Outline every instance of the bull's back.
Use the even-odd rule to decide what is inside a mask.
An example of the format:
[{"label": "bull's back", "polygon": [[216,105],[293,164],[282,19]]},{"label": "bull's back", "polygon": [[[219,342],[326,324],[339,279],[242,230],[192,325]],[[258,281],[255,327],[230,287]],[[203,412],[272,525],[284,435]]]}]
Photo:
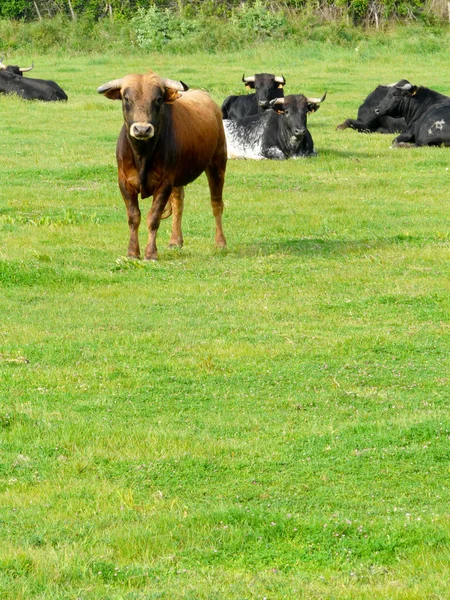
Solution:
[{"label": "bull's back", "polygon": [[185,185],[200,175],[216,156],[222,154],[226,157],[226,145],[221,110],[217,104],[204,92],[195,90],[184,93],[172,106],[172,113],[174,140],[177,155],[176,174],[176,185]]}]

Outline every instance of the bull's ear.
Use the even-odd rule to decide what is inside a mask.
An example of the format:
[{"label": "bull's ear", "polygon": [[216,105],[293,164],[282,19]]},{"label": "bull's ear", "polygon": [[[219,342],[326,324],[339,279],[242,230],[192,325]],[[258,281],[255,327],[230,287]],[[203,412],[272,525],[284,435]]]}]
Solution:
[{"label": "bull's ear", "polygon": [[308,106],[308,113],[313,113],[317,111],[320,107],[320,103],[317,103],[309,102],[307,106]]},{"label": "bull's ear", "polygon": [[120,100],[121,98],[122,79],[117,79],[104,84],[97,89],[97,92],[104,95],[106,97],[113,100]]},{"label": "bull's ear", "polygon": [[164,97],[164,102],[170,104],[174,102],[176,100],[181,97],[181,94],[176,90],[172,88],[165,88]]}]

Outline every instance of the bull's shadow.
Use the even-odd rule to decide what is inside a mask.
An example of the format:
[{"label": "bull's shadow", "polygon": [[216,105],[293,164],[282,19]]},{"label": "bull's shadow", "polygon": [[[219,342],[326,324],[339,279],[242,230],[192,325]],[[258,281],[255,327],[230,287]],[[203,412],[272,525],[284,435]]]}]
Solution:
[{"label": "bull's shadow", "polygon": [[365,254],[375,250],[395,245],[400,245],[404,244],[413,245],[420,245],[424,240],[413,236],[398,235],[391,237],[384,237],[368,239],[329,239],[317,237],[313,238],[303,238],[280,240],[271,240],[257,241],[244,245],[238,245],[235,253],[243,257],[254,256],[267,256],[277,254],[281,255],[306,256],[320,256],[329,257],[336,256]]}]

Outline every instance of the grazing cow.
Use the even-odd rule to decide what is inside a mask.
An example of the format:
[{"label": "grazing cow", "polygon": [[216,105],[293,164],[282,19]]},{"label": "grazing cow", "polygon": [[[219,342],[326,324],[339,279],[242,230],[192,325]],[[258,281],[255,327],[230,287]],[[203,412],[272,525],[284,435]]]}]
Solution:
[{"label": "grazing cow", "polygon": [[27,100],[57,101],[62,100],[67,100],[68,98],[66,94],[59,85],[54,82],[55,81],[23,77],[23,73],[30,70],[34,67],[21,68],[17,66],[6,66],[0,59],[0,94],[13,94]]},{"label": "grazing cow", "polygon": [[246,77],[243,75],[242,80],[246,85],[247,88],[255,90],[255,94],[243,95],[232,95],[227,97],[222,104],[222,113],[223,119],[237,119],[260,113],[269,108],[270,102],[278,97],[283,97],[283,87],[287,80],[282,76],[276,76],[271,74],[264,73]]},{"label": "grazing cow", "polygon": [[351,128],[364,133],[377,133],[390,134],[404,131],[407,127],[406,122],[403,118],[394,118],[390,116],[378,116],[374,111],[387,94],[391,86],[384,86],[380,85],[374,91],[370,93],[359,108],[356,120],[348,119],[336,127],[339,131],[347,128]]},{"label": "grazing cow", "polygon": [[406,80],[402,80],[393,86],[375,110],[376,114],[380,116],[404,117],[408,126],[406,130],[394,139],[392,146],[406,145],[425,146],[441,145],[450,146],[450,97],[428,88],[415,86]]},{"label": "grazing cow", "polygon": [[183,240],[181,225],[184,196],[184,186],[195,180],[202,172],[206,173],[210,189],[211,203],[216,225],[216,245],[224,248],[226,243],[222,228],[223,201],[222,196],[227,159],[225,137],[220,109],[204,91],[187,91],[188,87],[183,82],[162,78],[151,71],[147,74],[133,74],[104,84],[96,90],[110,99],[121,100],[124,118],[124,123],[117,144],[118,182],[126,206],[130,235],[128,257],[140,257],[138,234],[141,217],[138,195],[143,199],[153,195],[153,201],[147,219],[149,235],[144,258],[151,260],[157,260],[156,236],[164,210],[169,200],[173,219],[170,246],[182,246]]},{"label": "grazing cow", "polygon": [[274,159],[283,160],[289,158],[309,157],[316,154],[314,148],[312,137],[307,127],[307,114],[317,111],[326,96],[326,92],[322,98],[307,98],[303,95],[291,95],[273,100],[270,105],[277,110],[268,110],[261,114],[251,116],[236,120],[224,120],[224,124],[227,141],[228,153],[228,158]]}]

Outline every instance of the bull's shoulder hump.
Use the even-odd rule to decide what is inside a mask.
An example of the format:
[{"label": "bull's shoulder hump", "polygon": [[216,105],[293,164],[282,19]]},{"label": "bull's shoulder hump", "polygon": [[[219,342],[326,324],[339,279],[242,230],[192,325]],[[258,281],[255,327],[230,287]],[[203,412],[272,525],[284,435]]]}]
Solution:
[{"label": "bull's shoulder hump", "polygon": [[211,98],[208,93],[201,90],[190,90],[186,92],[182,92],[179,101],[187,105],[192,104],[196,104],[206,102],[211,102]]}]

